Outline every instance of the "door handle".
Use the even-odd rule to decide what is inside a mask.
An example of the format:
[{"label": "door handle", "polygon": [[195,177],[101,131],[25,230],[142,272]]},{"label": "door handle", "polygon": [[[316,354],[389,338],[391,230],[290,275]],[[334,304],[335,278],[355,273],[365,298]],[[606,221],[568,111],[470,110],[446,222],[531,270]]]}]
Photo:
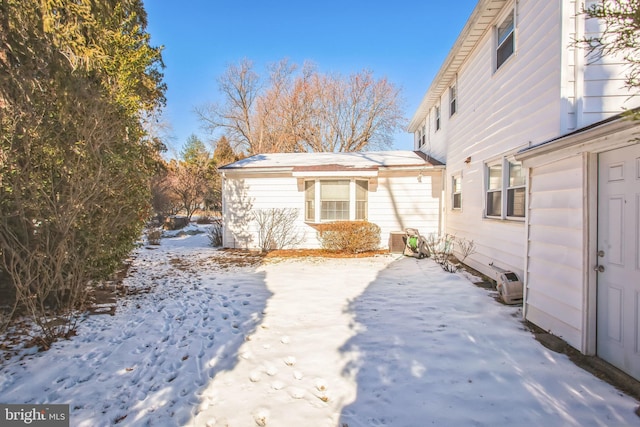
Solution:
[{"label": "door handle", "polygon": [[596,271],[601,273],[605,271],[605,267],[602,265],[596,265],[594,269],[594,271]]}]

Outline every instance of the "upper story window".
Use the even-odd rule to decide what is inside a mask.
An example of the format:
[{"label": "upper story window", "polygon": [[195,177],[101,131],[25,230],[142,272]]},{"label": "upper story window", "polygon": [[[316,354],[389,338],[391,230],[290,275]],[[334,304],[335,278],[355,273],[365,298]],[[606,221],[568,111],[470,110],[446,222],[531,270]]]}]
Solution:
[{"label": "upper story window", "polygon": [[452,178],[452,209],[457,210],[461,209],[461,195],[462,191],[461,182],[461,175],[454,175]]},{"label": "upper story window", "polygon": [[452,116],[456,113],[457,107],[457,92],[456,85],[452,85],[449,89],[450,110],[450,116]]},{"label": "upper story window", "polygon": [[495,162],[486,164],[486,175],[485,212],[487,217],[493,217],[503,219],[519,219],[525,217],[526,209],[526,180],[525,171],[520,163],[503,158]]},{"label": "upper story window", "polygon": [[435,131],[439,130],[441,126],[440,107],[441,106],[436,106],[435,109]]},{"label": "upper story window", "polygon": [[511,57],[515,50],[514,25],[514,11],[510,12],[497,28],[497,37],[496,60],[496,69],[500,68],[509,57]]},{"label": "upper story window", "polygon": [[[366,220],[368,215],[368,180],[339,179],[337,180],[309,180],[305,181],[305,221],[310,222],[329,221],[352,220]],[[315,209],[317,205],[320,209]]]},{"label": "upper story window", "polygon": [[419,141],[420,147],[421,147],[425,145],[426,141],[426,129],[424,125],[422,128],[422,136],[420,142]]}]

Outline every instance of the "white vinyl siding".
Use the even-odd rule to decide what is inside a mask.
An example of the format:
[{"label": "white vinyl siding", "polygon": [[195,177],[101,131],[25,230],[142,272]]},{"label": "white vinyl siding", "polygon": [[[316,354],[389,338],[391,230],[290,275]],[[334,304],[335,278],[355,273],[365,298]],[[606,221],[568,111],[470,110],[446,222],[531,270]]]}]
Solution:
[{"label": "white vinyl siding", "polygon": [[[492,262],[501,267],[511,269],[523,278],[526,235],[524,231],[525,221],[517,217],[512,221],[487,221],[485,211],[487,185],[485,160],[498,159],[507,152],[512,153],[526,146],[530,140],[533,144],[557,137],[561,124],[561,109],[563,102],[560,96],[561,69],[557,59],[564,48],[558,35],[562,30],[562,23],[559,18],[560,2],[536,2],[528,0],[518,2],[517,44],[521,61],[511,61],[497,73],[491,58],[495,57],[496,42],[495,33],[489,30],[457,72],[456,82],[457,98],[465,100],[465,109],[458,108],[455,120],[445,123],[440,131],[430,130],[428,144],[423,151],[446,163],[449,171],[447,179],[460,170],[464,171],[463,201],[464,207],[459,211],[446,210],[445,232],[474,241],[478,250],[465,261],[472,267],[491,277],[493,270],[487,265]],[[440,103],[436,100],[430,110],[432,115],[434,106]],[[510,12],[505,9],[501,18]],[[493,25],[498,25],[503,20],[499,19]]]},{"label": "white vinyl siding", "polygon": [[[311,204],[315,204],[315,209],[311,208],[319,216],[320,183],[323,179],[307,179],[299,183],[296,178],[289,176],[276,177],[257,174],[232,174],[228,172],[224,183],[223,219],[224,223],[224,247],[250,249],[257,248],[257,226],[250,213],[256,209],[288,208],[297,209],[300,213],[294,228],[304,237],[297,248],[318,248],[319,244],[314,226],[318,221],[309,221],[307,207]],[[354,202],[348,210],[354,219],[371,221],[381,228],[381,248],[387,247],[390,233],[401,231],[408,227],[418,228],[421,234],[438,233],[439,227],[440,192],[442,188],[441,171],[424,172],[420,182],[417,178],[417,171],[407,172],[387,172],[374,179],[375,184],[371,184],[369,179],[351,179],[337,178],[329,181],[349,181],[352,185],[349,194]],[[307,194],[314,191],[314,200]]]},{"label": "white vinyl siding", "polygon": [[585,245],[583,229],[584,223],[584,185],[581,155],[532,169],[531,178],[528,237],[529,249],[527,267],[527,319],[541,327],[561,337],[574,347],[581,348],[582,325],[584,264],[583,249]]}]

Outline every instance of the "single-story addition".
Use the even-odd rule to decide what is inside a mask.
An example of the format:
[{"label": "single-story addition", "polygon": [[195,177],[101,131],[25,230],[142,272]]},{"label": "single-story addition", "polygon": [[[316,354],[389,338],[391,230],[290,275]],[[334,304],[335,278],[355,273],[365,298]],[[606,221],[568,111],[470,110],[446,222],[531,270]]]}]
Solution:
[{"label": "single-story addition", "polygon": [[442,175],[445,168],[442,164],[419,151],[377,151],[379,152],[319,153],[279,153],[255,155],[219,168],[223,178],[222,189],[223,246],[229,248],[260,249],[259,227],[257,217],[262,213],[278,209],[294,213],[293,231],[299,238],[290,248],[314,249],[320,247],[315,227],[321,223],[344,220],[364,220],[377,224],[381,229],[381,248],[387,247],[391,235],[409,227],[418,229],[422,235],[441,232],[441,217],[443,186]]}]

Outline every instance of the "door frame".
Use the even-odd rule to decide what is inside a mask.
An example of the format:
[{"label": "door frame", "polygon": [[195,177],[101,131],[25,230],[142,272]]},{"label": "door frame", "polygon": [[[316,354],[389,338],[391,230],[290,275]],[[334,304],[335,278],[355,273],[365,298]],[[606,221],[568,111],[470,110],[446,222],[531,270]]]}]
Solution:
[{"label": "door frame", "polygon": [[597,255],[598,247],[598,206],[599,187],[598,182],[600,170],[599,165],[599,153],[589,152],[583,154],[583,175],[585,192],[583,202],[583,217],[584,221],[583,238],[586,243],[583,255],[583,263],[584,267],[583,276],[584,289],[583,294],[583,325],[582,352],[586,355],[597,355],[597,273],[594,268],[598,263]]}]

